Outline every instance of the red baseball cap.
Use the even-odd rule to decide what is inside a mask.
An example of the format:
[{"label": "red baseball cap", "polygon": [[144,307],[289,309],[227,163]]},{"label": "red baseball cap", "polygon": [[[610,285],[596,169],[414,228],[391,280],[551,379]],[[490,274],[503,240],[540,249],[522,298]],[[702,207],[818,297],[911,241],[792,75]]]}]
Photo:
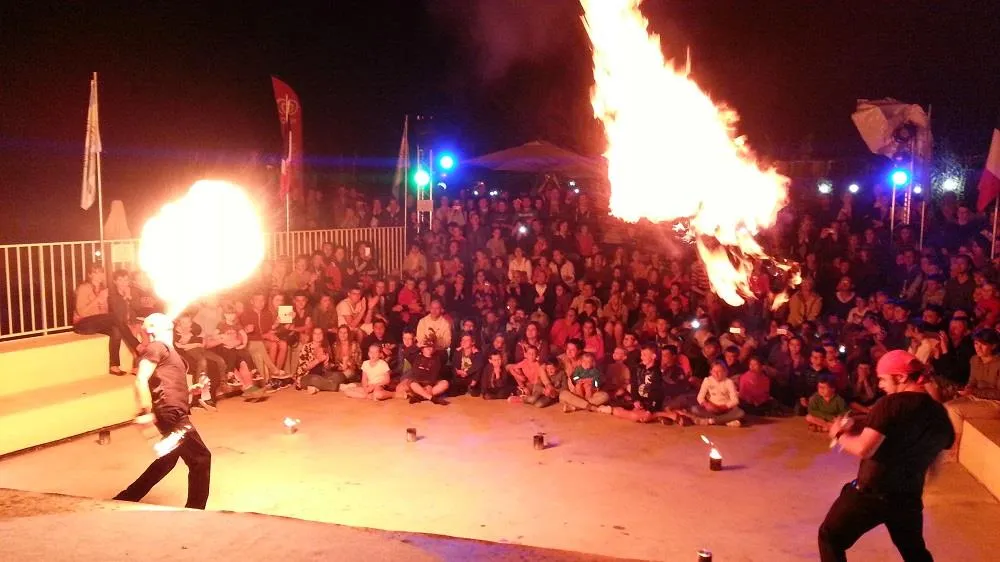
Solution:
[{"label": "red baseball cap", "polygon": [[877,364],[876,371],[878,375],[893,374],[901,374],[910,375],[918,373],[923,370],[923,363],[912,354],[902,350],[892,350],[883,355]]}]

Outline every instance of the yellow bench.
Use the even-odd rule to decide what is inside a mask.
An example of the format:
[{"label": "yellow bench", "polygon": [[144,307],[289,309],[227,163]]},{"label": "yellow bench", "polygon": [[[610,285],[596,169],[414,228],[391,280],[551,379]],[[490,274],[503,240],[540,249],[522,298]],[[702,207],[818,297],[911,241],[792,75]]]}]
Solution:
[{"label": "yellow bench", "polygon": [[968,420],[964,421],[958,461],[996,497],[1000,500],[1000,420]]},{"label": "yellow bench", "polygon": [[[80,335],[73,333],[62,333],[0,343],[0,455],[60,440],[128,421],[135,415],[135,404],[133,394],[134,376],[118,377],[108,374],[108,338],[104,335]],[[131,367],[131,354],[123,349],[123,370]]]}]

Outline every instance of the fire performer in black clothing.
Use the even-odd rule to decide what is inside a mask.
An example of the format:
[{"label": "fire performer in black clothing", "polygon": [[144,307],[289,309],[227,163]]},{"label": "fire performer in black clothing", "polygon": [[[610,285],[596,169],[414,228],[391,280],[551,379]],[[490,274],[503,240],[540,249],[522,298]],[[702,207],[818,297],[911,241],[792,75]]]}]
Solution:
[{"label": "fire performer in black clothing", "polygon": [[923,512],[922,495],[926,473],[942,451],[951,447],[955,436],[944,407],[925,392],[923,383],[919,380],[923,370],[923,364],[911,354],[895,349],[882,357],[877,366],[878,386],[888,394],[872,406],[865,428],[858,434],[848,434],[850,424],[845,422],[834,423],[830,431],[831,436],[843,450],[861,458],[857,479],[845,485],[819,529],[819,549],[822,562],[846,562],[846,552],[864,533],[881,524],[885,524],[892,540],[905,562],[933,561],[923,539]]},{"label": "fire performer in black clothing", "polygon": [[[134,483],[117,495],[114,499],[137,502],[173,469],[180,457],[189,467],[187,508],[204,509],[208,499],[210,483],[211,454],[189,418],[189,392],[185,363],[173,346],[173,321],[164,314],[157,313],[148,316],[142,326],[152,340],[140,358],[136,383],[136,396],[140,412],[135,423],[142,425],[144,433],[150,433],[153,427],[166,439],[158,445],[158,457]],[[167,444],[179,439],[172,447]]]}]

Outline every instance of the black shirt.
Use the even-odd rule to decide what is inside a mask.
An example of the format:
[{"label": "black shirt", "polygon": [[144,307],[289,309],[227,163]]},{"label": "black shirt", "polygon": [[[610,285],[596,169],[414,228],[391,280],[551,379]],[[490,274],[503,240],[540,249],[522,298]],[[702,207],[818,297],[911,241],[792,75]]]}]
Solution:
[{"label": "black shirt", "polygon": [[652,367],[648,368],[641,363],[637,368],[631,370],[631,379],[630,383],[632,396],[633,401],[637,401],[648,411],[658,411],[662,405],[663,399],[663,379],[659,367],[654,364]]},{"label": "black shirt", "polygon": [[868,417],[868,426],[886,437],[871,458],[862,460],[858,472],[858,486],[861,490],[893,496],[920,497],[924,486],[925,473],[941,451],[953,446],[955,434],[944,407],[927,394],[920,392],[902,392],[885,396],[872,407]]},{"label": "black shirt", "polygon": [[159,418],[166,412],[189,414],[189,391],[186,374],[186,365],[177,351],[161,342],[151,342],[142,355],[140,359],[152,362],[157,365],[149,381],[149,386],[151,394],[154,414]]},{"label": "black shirt", "polygon": [[433,385],[440,379],[442,364],[441,360],[437,354],[427,357],[422,354],[415,357],[415,362],[412,367],[411,378],[414,382],[427,385]]}]

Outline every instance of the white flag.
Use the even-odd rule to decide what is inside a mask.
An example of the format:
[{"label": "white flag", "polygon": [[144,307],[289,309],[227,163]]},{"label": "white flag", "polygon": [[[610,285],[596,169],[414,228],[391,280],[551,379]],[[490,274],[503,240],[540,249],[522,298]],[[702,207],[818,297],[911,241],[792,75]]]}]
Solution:
[{"label": "white flag", "polygon": [[99,155],[102,149],[99,128],[97,80],[97,76],[94,72],[91,83],[90,99],[87,120],[87,130],[85,142],[85,153],[81,197],[81,208],[85,210],[90,208],[96,199],[100,181],[99,174]]},{"label": "white flag", "polygon": [[402,201],[406,194],[402,190],[402,186],[405,185],[405,176],[408,165],[409,156],[408,133],[408,115],[404,120],[404,125],[400,147],[392,187],[392,193]]},{"label": "white flag", "polygon": [[904,125],[912,125],[916,130],[915,144],[913,148],[916,156],[926,161],[930,161],[932,144],[929,117],[919,105],[903,103],[891,98],[886,98],[881,100],[858,100],[857,109],[852,115],[852,119],[866,144],[872,153],[892,158],[901,147],[895,132]]}]

